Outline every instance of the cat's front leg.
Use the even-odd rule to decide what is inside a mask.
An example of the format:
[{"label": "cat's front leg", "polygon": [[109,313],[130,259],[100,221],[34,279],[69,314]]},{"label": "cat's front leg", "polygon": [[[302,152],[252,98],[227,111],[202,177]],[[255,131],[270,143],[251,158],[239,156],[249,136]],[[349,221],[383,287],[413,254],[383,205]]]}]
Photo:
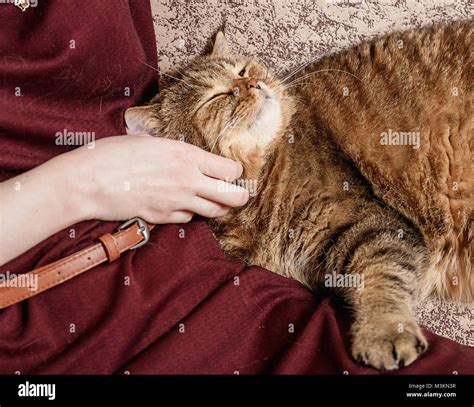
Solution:
[{"label": "cat's front leg", "polygon": [[351,330],[352,336],[352,355],[358,361],[381,370],[391,370],[407,366],[417,359],[427,348],[427,343],[412,313],[412,302],[419,275],[424,265],[424,247],[416,233],[405,228],[396,221],[379,220],[376,216],[366,219],[347,233],[339,242],[337,250],[339,257],[337,263],[339,271],[345,275],[348,282],[359,282],[359,284],[348,284],[340,292],[353,307],[355,320]]}]

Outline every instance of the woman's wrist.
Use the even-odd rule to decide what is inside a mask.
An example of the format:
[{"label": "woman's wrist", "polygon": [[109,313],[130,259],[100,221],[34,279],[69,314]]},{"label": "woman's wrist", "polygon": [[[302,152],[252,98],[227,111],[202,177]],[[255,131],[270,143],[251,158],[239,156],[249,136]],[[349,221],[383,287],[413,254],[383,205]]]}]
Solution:
[{"label": "woman's wrist", "polygon": [[4,264],[53,234],[74,224],[93,217],[90,205],[85,205],[85,194],[80,182],[75,177],[77,161],[77,155],[65,153],[27,172],[3,182],[0,185],[0,202],[1,206],[0,217],[0,265]]},{"label": "woman's wrist", "polygon": [[50,174],[54,174],[50,185],[54,196],[58,199],[61,205],[60,211],[68,223],[72,224],[86,220],[93,219],[96,212],[95,207],[94,194],[91,193],[91,183],[94,179],[87,179],[86,173],[87,169],[83,167],[87,162],[79,151],[72,151],[56,157],[44,165],[51,168],[45,168]]}]

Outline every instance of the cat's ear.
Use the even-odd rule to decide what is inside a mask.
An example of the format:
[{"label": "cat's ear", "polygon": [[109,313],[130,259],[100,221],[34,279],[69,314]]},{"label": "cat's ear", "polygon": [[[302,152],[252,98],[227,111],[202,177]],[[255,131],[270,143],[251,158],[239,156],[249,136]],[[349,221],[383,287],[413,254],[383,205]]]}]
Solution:
[{"label": "cat's ear", "polygon": [[223,32],[219,31],[216,36],[212,52],[211,51],[211,56],[218,57],[225,57],[230,55],[231,53],[230,48]]},{"label": "cat's ear", "polygon": [[124,115],[127,133],[130,135],[147,133],[151,133],[152,130],[158,127],[158,121],[155,115],[153,114],[156,110],[156,106],[149,105],[147,106],[133,107],[126,110]]}]

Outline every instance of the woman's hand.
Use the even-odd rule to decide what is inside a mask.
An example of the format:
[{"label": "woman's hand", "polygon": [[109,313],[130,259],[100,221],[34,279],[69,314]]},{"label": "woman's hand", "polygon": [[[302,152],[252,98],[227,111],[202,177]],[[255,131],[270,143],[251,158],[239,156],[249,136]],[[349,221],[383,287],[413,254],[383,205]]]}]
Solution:
[{"label": "woman's hand", "polygon": [[191,145],[177,141],[147,136],[118,136],[97,140],[94,148],[82,147],[54,158],[34,169],[0,184],[0,265],[4,264],[55,233],[78,222],[89,219],[110,220],[124,220],[138,216],[151,223],[180,223],[189,221],[195,213],[208,217],[222,216],[232,207],[244,205],[250,196],[246,190],[234,185],[228,189],[222,180],[235,180],[242,174],[242,166],[232,160],[211,154]]},{"label": "woman's hand", "polygon": [[222,181],[238,179],[242,173],[242,166],[232,160],[212,154],[186,143],[166,139],[147,136],[119,136],[98,140],[93,149],[81,148],[70,153],[68,158],[74,167],[69,170],[70,182],[79,187],[76,196],[81,199],[80,204],[85,217],[106,220],[122,220],[138,216],[151,223],[180,223],[189,221],[194,213],[210,218],[225,215],[230,208],[244,205],[250,196],[244,188],[225,188]]}]

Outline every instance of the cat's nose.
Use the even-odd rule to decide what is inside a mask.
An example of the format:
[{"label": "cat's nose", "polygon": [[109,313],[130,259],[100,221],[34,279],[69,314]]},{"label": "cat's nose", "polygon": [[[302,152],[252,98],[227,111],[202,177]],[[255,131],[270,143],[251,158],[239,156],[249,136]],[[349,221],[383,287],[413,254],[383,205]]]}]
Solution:
[{"label": "cat's nose", "polygon": [[254,78],[250,78],[247,82],[247,89],[255,88],[257,89],[261,89],[260,85],[258,84],[256,79]]}]

